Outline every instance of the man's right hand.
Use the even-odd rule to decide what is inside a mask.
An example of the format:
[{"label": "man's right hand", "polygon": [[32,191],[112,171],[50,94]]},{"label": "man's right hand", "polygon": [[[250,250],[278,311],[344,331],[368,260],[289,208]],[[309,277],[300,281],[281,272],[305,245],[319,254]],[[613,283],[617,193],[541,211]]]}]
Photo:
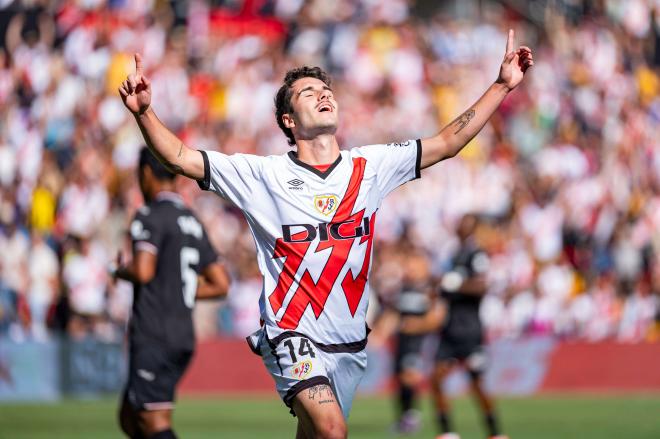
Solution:
[{"label": "man's right hand", "polygon": [[137,115],[142,114],[149,108],[151,101],[151,82],[143,75],[142,57],[137,52],[134,56],[135,60],[135,73],[129,75],[118,89],[124,104],[132,113]]}]

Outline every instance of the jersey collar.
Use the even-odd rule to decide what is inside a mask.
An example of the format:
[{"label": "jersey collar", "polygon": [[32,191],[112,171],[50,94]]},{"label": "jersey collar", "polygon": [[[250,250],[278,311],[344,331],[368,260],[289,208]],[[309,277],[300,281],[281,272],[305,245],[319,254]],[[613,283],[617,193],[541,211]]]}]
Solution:
[{"label": "jersey collar", "polygon": [[181,204],[184,202],[183,201],[182,197],[178,194],[174,192],[168,191],[161,191],[156,194],[155,199],[157,201],[170,201],[176,203]]},{"label": "jersey collar", "polygon": [[340,153],[337,159],[324,171],[320,171],[312,166],[307,164],[303,162],[298,159],[296,153],[293,151],[289,151],[287,155],[293,163],[313,173],[323,179],[326,179],[334,169],[338,166],[342,159],[342,154]]}]

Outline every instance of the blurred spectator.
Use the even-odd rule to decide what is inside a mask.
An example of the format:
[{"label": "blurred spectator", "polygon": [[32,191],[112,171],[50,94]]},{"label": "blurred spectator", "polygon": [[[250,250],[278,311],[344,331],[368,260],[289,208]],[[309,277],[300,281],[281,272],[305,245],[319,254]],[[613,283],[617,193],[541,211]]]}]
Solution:
[{"label": "blurred spectator", "polygon": [[63,276],[64,285],[68,291],[69,307],[72,313],[68,325],[69,334],[77,339],[93,333],[97,335],[107,336],[102,325],[106,306],[106,289],[108,278],[106,266],[107,257],[105,251],[99,242],[87,237],[80,237],[76,239],[75,247],[68,251],[64,257]]},{"label": "blurred spectator", "polygon": [[29,261],[28,265],[29,279],[29,285],[27,289],[27,301],[29,305],[31,321],[31,334],[37,340],[45,340],[47,337],[47,315],[50,307],[54,302],[57,297],[59,290],[59,262],[56,254],[44,240],[42,234],[35,230],[32,234],[32,240],[29,252]]},{"label": "blurred spectator", "polygon": [[2,281],[0,285],[2,292],[4,313],[6,313],[6,327],[9,331],[9,335],[14,339],[20,340],[25,338],[29,317],[26,313],[26,292],[28,285],[28,275],[27,266],[29,251],[29,236],[20,229],[14,217],[10,206],[4,204],[0,213],[2,222],[5,226],[4,233],[0,233],[0,247],[2,251],[0,255],[0,265]]},{"label": "blurred spectator", "polygon": [[[14,332],[18,329],[20,332],[20,324],[18,323],[17,306],[17,300],[18,298],[16,292],[9,288],[4,279],[0,277],[0,334],[8,335],[14,339],[18,337],[19,341],[23,335],[21,331],[19,335]],[[0,269],[2,269],[2,262],[0,262]]]}]

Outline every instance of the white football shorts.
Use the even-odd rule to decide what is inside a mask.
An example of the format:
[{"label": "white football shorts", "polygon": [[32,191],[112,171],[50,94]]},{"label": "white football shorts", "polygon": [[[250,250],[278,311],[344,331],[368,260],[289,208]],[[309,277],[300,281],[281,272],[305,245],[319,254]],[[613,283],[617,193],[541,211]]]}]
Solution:
[{"label": "white football shorts", "polygon": [[277,391],[286,405],[290,408],[294,397],[303,390],[322,384],[330,385],[336,396],[345,418],[349,415],[356,390],[365,372],[367,364],[366,339],[360,342],[327,345],[316,343],[303,334],[292,331],[283,333],[273,339],[269,339],[263,328],[247,337],[248,344],[254,353],[261,356],[266,368],[275,381]]}]

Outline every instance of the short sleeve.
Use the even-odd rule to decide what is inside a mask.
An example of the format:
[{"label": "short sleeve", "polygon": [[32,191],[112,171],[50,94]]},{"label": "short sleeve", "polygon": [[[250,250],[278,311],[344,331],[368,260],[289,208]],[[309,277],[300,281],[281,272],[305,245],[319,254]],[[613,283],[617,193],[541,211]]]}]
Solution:
[{"label": "short sleeve", "polygon": [[155,217],[151,213],[149,207],[145,206],[138,211],[130,226],[130,233],[132,241],[134,254],[138,251],[145,251],[157,255],[158,250],[161,246],[164,234],[162,221],[155,221]]},{"label": "short sleeve", "polygon": [[490,265],[490,261],[487,253],[480,249],[471,254],[470,268],[473,275],[481,275],[485,274],[488,270]]},{"label": "short sleeve", "polygon": [[371,145],[357,148],[360,155],[364,156],[371,165],[375,167],[377,176],[376,179],[382,197],[384,197],[397,187],[407,182],[420,177],[421,149],[421,140],[408,140],[404,142],[375,145]]},{"label": "short sleeve", "polygon": [[255,186],[261,181],[262,165],[263,157],[245,154],[228,155],[213,151],[200,151],[204,161],[204,178],[197,181],[201,189],[213,191],[223,198],[231,202],[239,208],[244,209],[246,201],[250,200],[251,194]]}]

